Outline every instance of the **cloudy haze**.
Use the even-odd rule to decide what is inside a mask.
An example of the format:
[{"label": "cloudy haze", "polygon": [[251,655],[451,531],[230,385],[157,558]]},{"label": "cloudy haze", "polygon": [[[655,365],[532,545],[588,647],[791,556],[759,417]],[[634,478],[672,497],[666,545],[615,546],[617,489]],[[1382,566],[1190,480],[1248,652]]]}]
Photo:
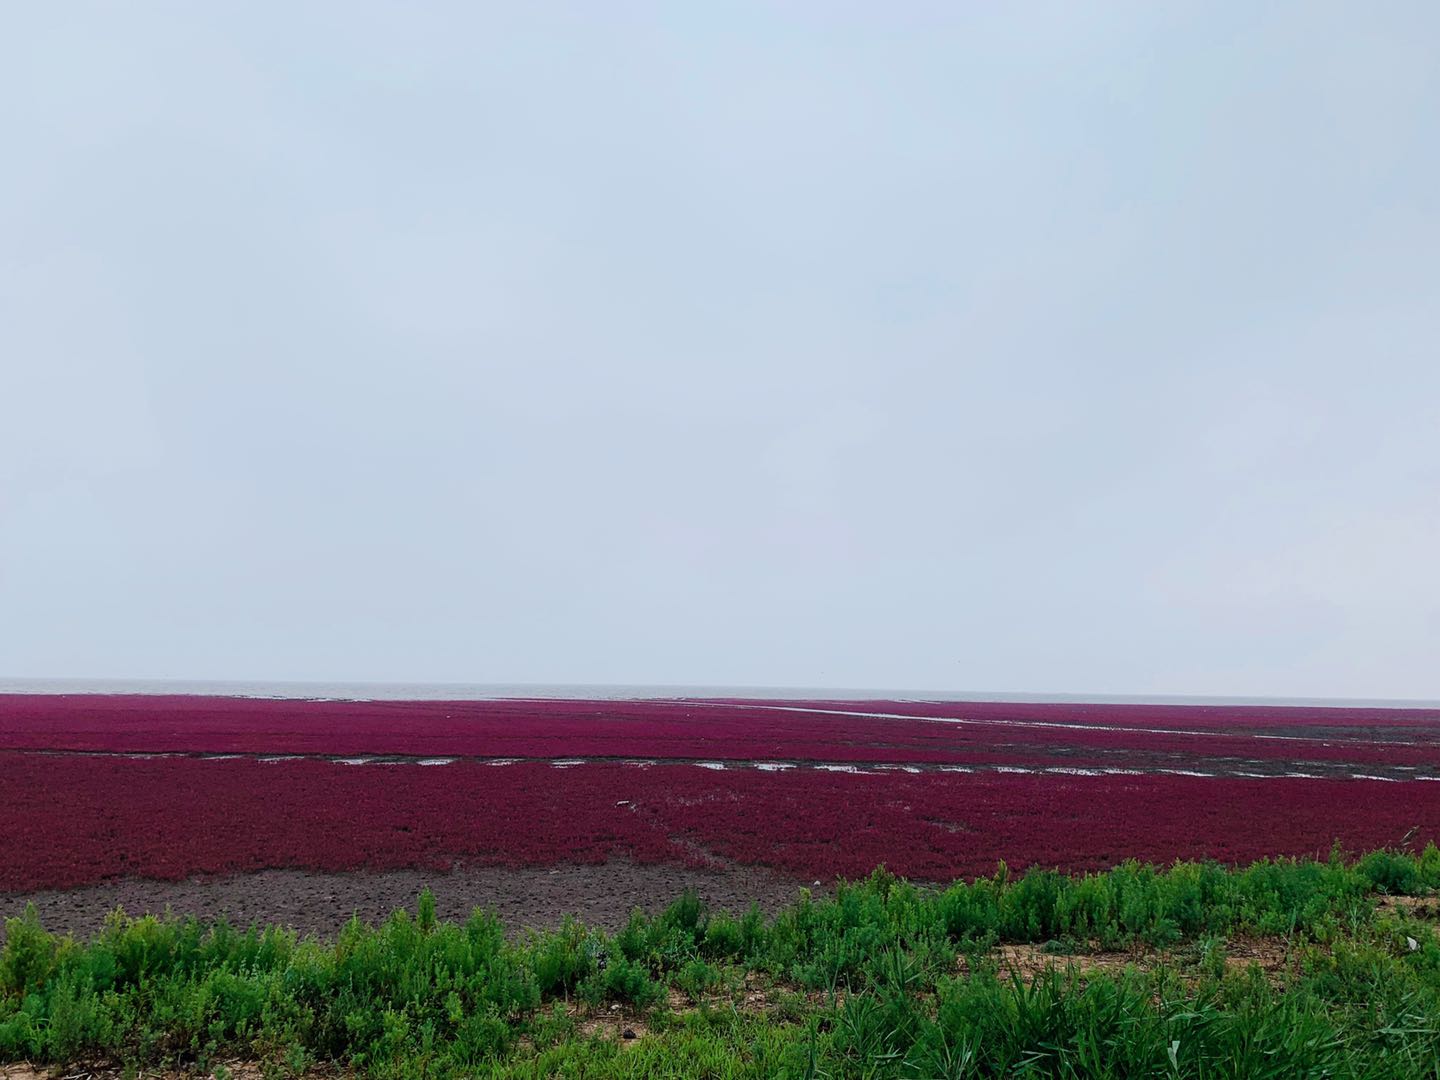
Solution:
[{"label": "cloudy haze", "polygon": [[832,685],[978,690],[1440,697],[1440,82],[1440,8],[1433,4],[777,5],[11,4],[0,24],[0,675]]}]

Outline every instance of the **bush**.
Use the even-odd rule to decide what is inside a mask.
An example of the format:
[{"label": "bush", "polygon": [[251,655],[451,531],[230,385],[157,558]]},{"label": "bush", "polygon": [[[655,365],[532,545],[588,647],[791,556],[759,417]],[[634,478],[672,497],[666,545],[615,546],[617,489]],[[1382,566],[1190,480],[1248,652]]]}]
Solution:
[{"label": "bush", "polygon": [[1375,888],[1392,895],[1404,895],[1416,892],[1422,884],[1416,860],[1412,857],[1399,853],[1382,850],[1367,853],[1358,863],[1356,869],[1360,876]]},{"label": "bush", "polygon": [[[1356,863],[1273,860],[1237,870],[1189,862],[1162,869],[1133,863],[1078,878],[1039,869],[931,890],[880,872],[818,900],[805,893],[768,925],[754,905],[742,918],[709,914],[692,892],[652,919],[637,911],[613,939],[568,920],[558,930],[511,943],[496,916],[477,910],[462,925],[438,920],[432,895],[374,927],[352,920],[330,946],[277,929],[238,931],[223,923],[116,916],[85,946],[46,933],[33,908],[9,923],[0,965],[0,1060],[202,1065],[226,1054],[255,1057],[278,1069],[307,1069],[324,1062],[366,1073],[409,1075],[483,1072],[526,1039],[536,1054],[555,1053],[536,1074],[572,1072],[561,1041],[575,1030],[571,1016],[541,1006],[573,993],[588,1004],[623,1003],[645,1010],[665,1001],[668,982],[698,1000],[729,981],[726,963],[778,977],[777,1010],[761,1021],[732,1010],[703,1037],[772,1039],[765,1062],[784,1060],[808,1031],[783,1025],[813,1018],[802,1067],[888,1076],[971,1069],[987,1074],[1092,1075],[1097,1061],[1112,1075],[1390,1075],[1337,1065],[1385,1049],[1393,1061],[1432,1061],[1440,1043],[1428,1018],[1440,1013],[1440,947],[1433,934],[1403,917],[1374,922],[1371,893],[1414,891],[1440,879],[1440,851],[1368,853]],[[1163,947],[1194,940],[1185,983],[1162,973],[1001,983],[987,948],[995,942],[1045,942],[1050,951],[1139,942]],[[1238,933],[1282,934],[1325,942],[1309,954],[1299,987],[1282,994],[1260,974],[1229,973],[1221,938]],[[720,1071],[712,1060],[696,1058],[693,1072]],[[650,1061],[652,1071],[677,1075],[679,1066]],[[794,985],[824,992],[807,998]]]},{"label": "bush", "polygon": [[558,932],[532,936],[528,961],[533,972],[537,990],[543,996],[569,992],[581,980],[594,970],[598,945],[585,928],[567,916]]},{"label": "bush", "polygon": [[54,971],[58,948],[56,940],[43,930],[34,903],[29,903],[21,918],[6,920],[7,939],[4,951],[0,956],[0,997],[21,998],[42,986]]}]

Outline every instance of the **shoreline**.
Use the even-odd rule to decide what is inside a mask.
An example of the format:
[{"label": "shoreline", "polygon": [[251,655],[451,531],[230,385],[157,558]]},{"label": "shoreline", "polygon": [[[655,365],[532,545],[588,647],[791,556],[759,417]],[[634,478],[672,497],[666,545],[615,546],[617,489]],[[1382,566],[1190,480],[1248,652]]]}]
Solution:
[{"label": "shoreline", "polygon": [[871,702],[958,704],[1169,706],[1260,708],[1440,710],[1440,698],[1343,698],[1260,695],[1145,694],[1098,692],[1076,693],[985,690],[933,690],[896,688],[733,686],[705,684],[591,684],[322,681],[278,680],[83,679],[45,678],[0,678],[0,695],[205,697],[315,701],[381,702],[428,701],[477,702],[511,700],[579,701],[693,701],[697,700]]}]

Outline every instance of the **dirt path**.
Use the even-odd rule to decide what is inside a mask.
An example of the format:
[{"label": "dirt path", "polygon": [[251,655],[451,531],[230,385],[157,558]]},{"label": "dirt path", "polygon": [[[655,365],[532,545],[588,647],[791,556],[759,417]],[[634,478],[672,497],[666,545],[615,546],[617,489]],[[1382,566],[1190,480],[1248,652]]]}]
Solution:
[{"label": "dirt path", "polygon": [[615,930],[636,906],[655,912],[692,887],[713,910],[744,911],[753,900],[769,913],[793,900],[804,882],[755,867],[712,871],[614,861],[602,865],[512,869],[489,867],[460,868],[450,872],[404,871],[337,873],[273,870],[238,876],[172,882],[125,879],[72,890],[0,894],[0,919],[18,916],[32,900],[48,930],[84,937],[98,931],[108,913],[120,906],[130,915],[171,912],[208,919],[226,918],[235,926],[278,923],[325,937],[333,936],[353,913],[374,923],[401,906],[413,910],[418,893],[427,886],[434,892],[441,918],[463,920],[476,906],[497,910],[509,931],[557,926],[567,913],[578,917],[588,925]]}]

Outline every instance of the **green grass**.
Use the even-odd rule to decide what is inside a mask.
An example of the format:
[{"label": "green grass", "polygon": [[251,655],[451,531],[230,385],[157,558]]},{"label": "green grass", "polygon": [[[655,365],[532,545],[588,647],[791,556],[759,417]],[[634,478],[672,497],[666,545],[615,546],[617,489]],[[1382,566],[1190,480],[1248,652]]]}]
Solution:
[{"label": "green grass", "polygon": [[[432,896],[374,928],[352,920],[332,943],[299,939],[289,931],[115,915],[97,938],[84,943],[48,934],[33,913],[9,922],[0,967],[0,1061],[210,1069],[227,1059],[257,1062],[274,1076],[335,1069],[383,1077],[822,1077],[1440,1077],[1440,945],[1432,925],[1399,911],[1377,912],[1379,893],[1425,894],[1440,885],[1440,851],[1377,852],[1351,860],[1263,862],[1240,870],[1188,863],[1162,869],[1132,864],[1083,878],[1038,871],[927,890],[878,872],[821,900],[804,893],[776,918],[710,913],[689,894],[652,919],[638,913],[614,936],[568,922],[556,931],[509,941],[497,919],[479,910],[464,924],[436,922]],[[1291,961],[1269,971],[1225,963],[1228,939],[1280,942]],[[1056,964],[1029,981],[1005,975],[995,948],[1026,943]],[[1124,949],[1138,960],[1126,969],[1086,970],[1086,953]]]}]

